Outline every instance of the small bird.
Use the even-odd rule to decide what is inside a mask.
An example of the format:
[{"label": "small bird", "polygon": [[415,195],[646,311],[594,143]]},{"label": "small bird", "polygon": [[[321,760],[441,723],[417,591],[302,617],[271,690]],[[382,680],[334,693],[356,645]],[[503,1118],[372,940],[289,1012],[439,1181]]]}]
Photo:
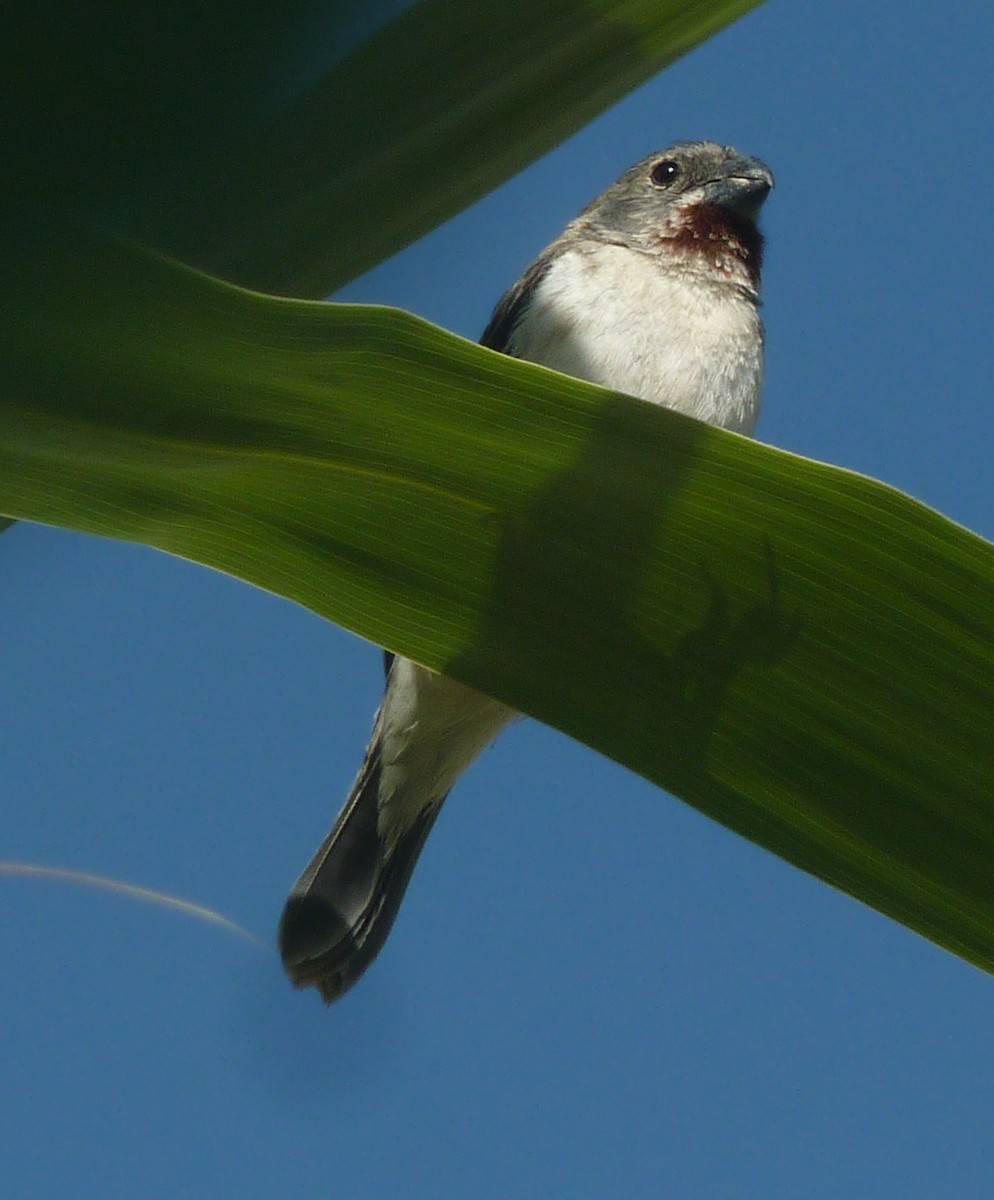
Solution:
[{"label": "small bird", "polygon": [[[774,181],[768,166],[727,146],[702,141],[677,143],[636,163],[573,220],[500,300],[480,341],[487,347],[661,405],[724,428],[750,435],[758,417],[763,360],[763,332],[758,310],[763,240],[755,222]],[[328,1003],[353,986],[379,952],[392,926],[416,861],[447,795],[462,773],[516,714],[508,707],[437,673],[387,653],[385,693],[361,769],[337,822],[290,893],[280,924],[280,947],[286,969],[296,986],[314,985]]]}]

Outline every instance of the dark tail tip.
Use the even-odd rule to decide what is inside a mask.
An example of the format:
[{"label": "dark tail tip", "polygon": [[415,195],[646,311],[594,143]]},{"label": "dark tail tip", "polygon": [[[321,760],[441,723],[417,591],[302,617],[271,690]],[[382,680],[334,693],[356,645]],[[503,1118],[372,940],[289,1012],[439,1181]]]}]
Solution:
[{"label": "dark tail tip", "polygon": [[296,987],[316,986],[326,1002],[330,1002],[345,992],[358,979],[368,962],[358,960],[358,946],[349,923],[321,896],[306,893],[291,895],[286,903],[280,924],[279,943],[284,966]]},{"label": "dark tail tip", "polygon": [[288,899],[280,922],[279,943],[284,966],[296,987],[316,986],[326,1003],[337,999],[360,978],[382,947],[392,927],[414,867],[440,806],[428,807],[388,852],[375,834],[375,822],[363,838],[354,837],[362,828],[363,809],[358,805],[345,812],[326,844]]}]

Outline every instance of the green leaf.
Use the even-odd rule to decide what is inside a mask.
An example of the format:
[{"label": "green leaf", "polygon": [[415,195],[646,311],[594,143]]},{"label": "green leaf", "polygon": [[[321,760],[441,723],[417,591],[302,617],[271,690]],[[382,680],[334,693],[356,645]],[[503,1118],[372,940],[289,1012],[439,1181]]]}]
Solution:
[{"label": "green leaf", "polygon": [[247,138],[266,116],[265,92],[286,68],[302,29],[314,18],[315,0],[146,0],[133,4],[74,3],[55,6],[35,0],[5,0],[0,48],[0,160],[4,165],[1,235],[11,239],[12,224],[25,219],[34,224],[55,212],[96,213],[124,221],[145,199],[154,211],[181,182],[203,180],[224,147]]},{"label": "green leaf", "polygon": [[[563,140],[667,64],[757,4],[759,0],[531,0],[526,6],[499,0],[424,0],[371,36],[274,121],[235,140],[230,158],[194,180],[188,202],[174,211],[155,204],[140,236],[222,277],[262,290],[320,298],[447,219]],[[647,135],[650,145],[669,141],[672,132],[662,128]]]},{"label": "green leaf", "polygon": [[[358,10],[374,25],[381,5],[344,0],[284,0],[279,6],[257,0],[153,0],[114,8],[84,4],[64,8],[57,21],[35,0],[13,0],[0,46],[0,159],[5,165],[0,238],[14,241],[19,223],[86,212],[224,277],[265,290],[320,297],[445,220],[528,164],[676,58],[755,5],[760,0],[530,0],[524,5],[495,0],[422,0],[371,35],[274,116],[272,111],[316,35],[331,43]],[[673,133],[662,128],[648,140],[668,141]]]},{"label": "green leaf", "polygon": [[892,489],[488,352],[400,312],[275,300],[237,290],[127,247],[100,245],[9,264],[10,293],[19,297],[0,332],[0,512],[148,543],[241,576],[554,724],[675,792],[711,816],[987,969],[994,969],[994,809],[994,547]]}]

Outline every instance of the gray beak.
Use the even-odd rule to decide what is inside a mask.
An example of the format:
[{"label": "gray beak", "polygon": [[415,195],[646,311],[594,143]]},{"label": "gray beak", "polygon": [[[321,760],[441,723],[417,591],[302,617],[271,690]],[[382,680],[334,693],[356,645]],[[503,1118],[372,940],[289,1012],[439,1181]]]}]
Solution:
[{"label": "gray beak", "polygon": [[731,159],[723,165],[721,175],[704,185],[704,202],[727,208],[751,220],[756,218],[762,205],[774,184],[774,178],[769,168],[757,158],[742,156]]}]

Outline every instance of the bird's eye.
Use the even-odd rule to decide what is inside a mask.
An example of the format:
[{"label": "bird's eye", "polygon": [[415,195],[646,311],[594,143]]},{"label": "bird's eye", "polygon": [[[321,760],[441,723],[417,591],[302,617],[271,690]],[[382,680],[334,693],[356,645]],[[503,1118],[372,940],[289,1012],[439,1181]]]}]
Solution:
[{"label": "bird's eye", "polygon": [[655,164],[651,170],[650,177],[653,183],[661,187],[670,186],[681,174],[679,163],[671,159],[666,159]]}]

